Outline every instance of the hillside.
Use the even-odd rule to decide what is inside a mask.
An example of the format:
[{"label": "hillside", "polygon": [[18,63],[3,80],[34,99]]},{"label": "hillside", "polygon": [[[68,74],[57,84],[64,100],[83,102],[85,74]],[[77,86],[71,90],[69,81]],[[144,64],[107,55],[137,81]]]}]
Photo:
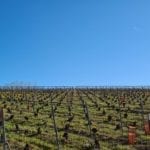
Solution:
[{"label": "hillside", "polygon": [[[6,138],[12,150],[20,150],[26,148],[24,147],[34,150],[64,149],[65,150],[88,150],[93,149],[110,150],[150,150],[150,134],[145,134],[144,127],[148,120],[148,114],[150,114],[150,89],[126,88],[72,88],[66,87],[68,88],[23,88],[5,88],[0,90],[0,107],[4,110]],[[136,139],[135,144],[129,144],[128,137],[128,132],[129,126],[135,127]]]}]

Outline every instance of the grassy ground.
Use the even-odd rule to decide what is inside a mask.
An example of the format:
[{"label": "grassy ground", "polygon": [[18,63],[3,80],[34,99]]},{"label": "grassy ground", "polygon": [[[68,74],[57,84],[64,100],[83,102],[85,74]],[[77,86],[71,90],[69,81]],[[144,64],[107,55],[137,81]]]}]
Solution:
[{"label": "grassy ground", "polygon": [[[51,149],[54,150],[58,148],[56,140],[56,133],[54,129],[54,119],[56,124],[58,136],[59,149],[72,150],[94,149],[94,147],[99,146],[103,150],[133,150],[145,148],[150,149],[150,135],[145,135],[143,123],[150,110],[150,91],[146,90],[101,90],[103,89],[96,90],[92,89],[88,90],[71,89],[67,90],[0,90],[0,107],[4,108],[6,133],[7,139],[12,150],[20,150],[24,148],[26,144],[29,144],[30,149],[35,150],[47,150]],[[128,145],[128,126],[135,123],[137,137],[135,145]],[[126,101],[125,107],[120,103],[121,97],[124,97],[125,103]],[[88,111],[88,119],[85,113],[84,104],[85,104]],[[92,132],[94,128],[98,131],[96,133]],[[66,140],[64,134],[67,133],[68,138]],[[97,140],[98,144],[95,144],[95,140]],[[143,105],[143,111],[142,108],[141,101]],[[54,118],[52,113],[54,110]],[[52,104],[53,106],[53,111],[52,110]]]}]

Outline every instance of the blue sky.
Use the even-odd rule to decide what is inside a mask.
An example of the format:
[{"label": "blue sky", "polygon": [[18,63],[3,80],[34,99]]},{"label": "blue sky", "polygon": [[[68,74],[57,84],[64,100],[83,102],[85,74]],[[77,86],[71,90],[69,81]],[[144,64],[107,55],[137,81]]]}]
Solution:
[{"label": "blue sky", "polygon": [[82,85],[150,85],[150,8],[149,10],[150,0],[65,0],[57,0],[53,1],[47,0],[6,0],[4,1],[0,1],[0,85],[17,81],[21,81],[38,85],[75,85],[73,86]]}]

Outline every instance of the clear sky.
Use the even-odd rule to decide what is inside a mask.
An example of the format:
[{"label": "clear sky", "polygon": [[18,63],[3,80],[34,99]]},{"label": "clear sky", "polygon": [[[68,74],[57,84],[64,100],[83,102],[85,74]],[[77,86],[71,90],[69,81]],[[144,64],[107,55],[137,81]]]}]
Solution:
[{"label": "clear sky", "polygon": [[18,81],[28,82],[39,85],[90,85],[150,85],[150,0],[52,0],[1,0],[0,3],[0,85]]}]

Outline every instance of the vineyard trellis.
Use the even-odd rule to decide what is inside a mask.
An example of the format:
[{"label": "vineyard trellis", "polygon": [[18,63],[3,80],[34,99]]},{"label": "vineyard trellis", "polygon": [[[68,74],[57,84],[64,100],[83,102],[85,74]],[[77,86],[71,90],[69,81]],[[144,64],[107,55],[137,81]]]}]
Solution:
[{"label": "vineyard trellis", "polygon": [[10,147],[8,142],[6,138],[5,130],[5,126],[4,115],[2,107],[0,110],[0,134],[1,132],[0,139],[0,143],[4,144],[3,145],[3,150],[10,150]]},{"label": "vineyard trellis", "polygon": [[51,101],[51,105],[52,115],[53,122],[54,124],[54,128],[56,135],[56,142],[58,150],[60,149],[59,139],[58,136],[58,132],[55,119],[54,107],[52,103],[52,99]]},{"label": "vineyard trellis", "polygon": [[[149,116],[150,112],[150,88],[142,87],[124,87],[119,88],[109,87],[36,87],[29,88],[15,87],[0,87],[0,105],[4,110],[6,124],[5,125],[8,140],[10,141],[10,146],[13,149],[22,148],[27,145],[33,149],[39,149],[44,147],[48,149],[84,149],[92,145],[94,149],[124,149],[131,148],[141,149],[150,147],[150,120]],[[135,144],[129,144],[128,138],[129,126],[135,127],[136,131]]]}]

